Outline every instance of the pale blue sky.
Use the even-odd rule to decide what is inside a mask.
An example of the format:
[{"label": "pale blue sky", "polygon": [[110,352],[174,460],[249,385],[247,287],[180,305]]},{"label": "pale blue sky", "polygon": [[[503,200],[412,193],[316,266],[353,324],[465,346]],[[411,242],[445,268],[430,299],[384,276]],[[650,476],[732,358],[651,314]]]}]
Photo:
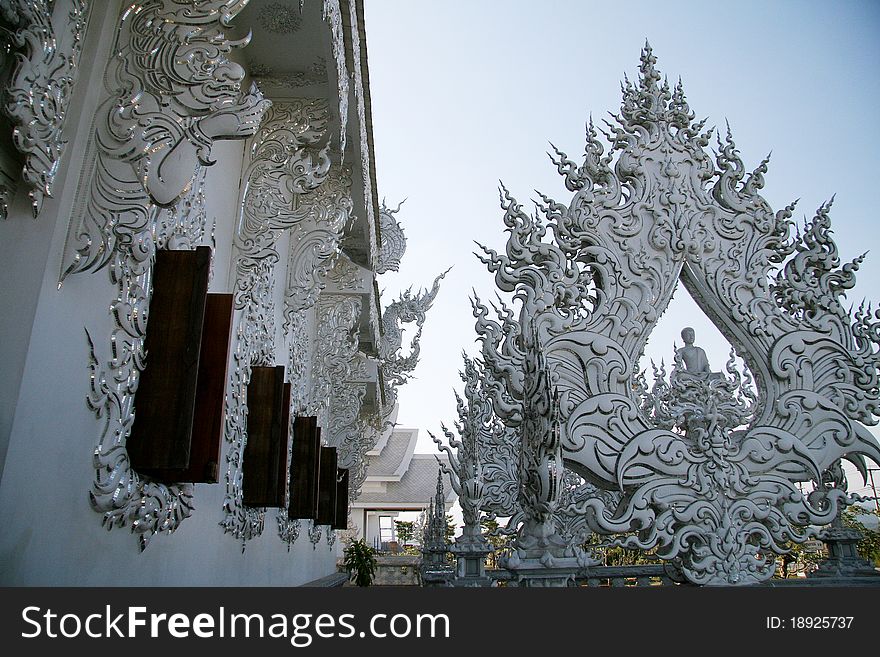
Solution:
[{"label": "pale blue sky", "polygon": [[[584,124],[590,114],[598,120],[619,109],[622,75],[637,78],[640,51],[647,37],[658,59],[658,69],[672,81],[681,77],[692,110],[719,127],[728,119],[747,169],[773,150],[764,195],[775,210],[800,197],[796,217],[808,215],[836,192],[832,221],[842,256],[847,260],[871,249],[850,300],[880,299],[880,242],[875,197],[880,159],[880,2],[602,2],[546,1],[541,2],[366,0],[366,24],[379,195],[391,205],[408,198],[399,215],[407,233],[408,249],[399,274],[385,274],[380,282],[388,300],[404,287],[429,285],[435,275],[453,264],[426,323],[416,378],[400,390],[400,424],[437,432],[440,422],[456,419],[452,386],[459,387],[460,351],[477,352],[468,295],[473,287],[484,299],[493,294],[492,277],[472,255],[474,239],[498,250],[504,243],[497,189],[499,178],[528,209],[536,188],[565,204],[571,200],[546,155],[549,140],[578,162],[584,149]],[[649,344],[649,356],[669,358],[680,328],[688,323],[696,328],[698,344],[707,348],[713,368],[720,369],[728,349],[708,321],[698,321],[682,287]],[[420,451],[430,451],[430,442],[420,442]]]}]

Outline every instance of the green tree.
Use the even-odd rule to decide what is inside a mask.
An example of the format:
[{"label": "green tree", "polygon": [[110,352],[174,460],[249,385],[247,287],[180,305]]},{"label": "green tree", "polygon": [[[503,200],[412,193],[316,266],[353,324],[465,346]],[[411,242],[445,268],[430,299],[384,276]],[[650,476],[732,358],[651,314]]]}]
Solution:
[{"label": "green tree", "polygon": [[455,523],[452,515],[447,513],[445,516],[445,529],[444,533],[446,542],[450,544],[453,540],[457,532],[457,527]]},{"label": "green tree", "polygon": [[357,586],[362,587],[370,586],[374,578],[377,565],[374,548],[366,544],[364,539],[351,541],[344,551],[344,558],[343,565],[347,569],[350,578],[352,578]]},{"label": "green tree", "polygon": [[[619,566],[663,563],[661,559],[655,555],[656,549],[644,550],[606,545],[613,537],[591,534],[581,547],[586,551],[591,552],[598,558],[602,559],[604,566]],[[631,533],[619,535],[621,537],[635,534]]]},{"label": "green tree", "polygon": [[818,565],[827,555],[823,545],[820,549],[814,549],[815,541],[804,544],[789,542],[782,545],[790,550],[779,558],[777,563],[779,568],[777,574],[778,577],[786,578],[792,575],[796,575],[801,572],[809,572],[815,569]]},{"label": "green tree", "polygon": [[413,540],[415,533],[414,521],[399,521],[395,520],[396,535],[401,544],[402,548],[405,550],[409,542]]},{"label": "green tree", "polygon": [[[859,530],[863,535],[862,540],[858,543],[857,548],[859,555],[876,566],[880,565],[880,510],[875,509],[871,511],[865,509],[854,505],[846,509],[843,513],[843,524],[848,527]],[[878,521],[877,529],[870,529],[858,519],[866,515],[875,517]]]},{"label": "green tree", "polygon": [[507,549],[511,541],[511,535],[498,533],[499,525],[496,520],[487,518],[481,518],[480,523],[483,535],[493,549],[493,552],[488,555],[486,559],[486,568],[497,568],[498,557]]}]

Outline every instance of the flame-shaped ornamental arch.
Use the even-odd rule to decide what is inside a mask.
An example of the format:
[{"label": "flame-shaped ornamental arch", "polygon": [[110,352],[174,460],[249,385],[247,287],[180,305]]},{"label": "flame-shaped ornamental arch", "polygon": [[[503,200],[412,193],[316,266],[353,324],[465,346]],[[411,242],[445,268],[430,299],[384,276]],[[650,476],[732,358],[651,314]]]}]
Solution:
[{"label": "flame-shaped ornamental arch", "polygon": [[[607,126],[608,154],[591,120],[583,164],[578,166],[557,148],[551,157],[573,198],[567,206],[542,195],[536,216],[528,215],[503,187],[504,222],[509,235],[504,254],[484,247],[482,257],[501,291],[513,294],[520,314],[502,303],[495,320],[477,298],[474,313],[495,412],[511,427],[521,424],[528,400],[523,381],[527,335],[536,334],[553,373],[553,386],[559,391],[565,464],[601,488],[624,491],[620,503],[613,507],[596,498],[578,503],[594,531],[637,534],[621,541],[631,546],[656,547],[662,557],[680,562],[688,579],[701,584],[736,584],[760,581],[772,575],[774,557],[788,540],[803,541],[813,533],[806,525],[827,523],[849,499],[839,490],[805,499],[794,483],[817,478],[844,457],[862,466],[864,456],[880,463],[880,447],[864,425],[877,423],[880,313],[863,306],[853,317],[840,305],[844,291],[853,287],[861,257],[843,267],[830,235],[829,202],[802,231],[793,232],[793,204],[775,213],[761,196],[768,159],[747,175],[728,127],[714,160],[706,150],[715,129],[704,130],[705,121],[695,121],[680,82],[672,88],[661,80],[649,45],[642,51],[639,82],[624,81],[622,109]],[[758,395],[755,418],[745,430],[734,430],[695,414],[675,429],[660,427],[640,407],[636,383],[638,358],[680,280],[745,361],[755,380]],[[680,394],[697,394],[712,405],[736,392],[730,380],[696,381],[678,377]],[[703,442],[694,438],[707,432],[716,436]]]}]

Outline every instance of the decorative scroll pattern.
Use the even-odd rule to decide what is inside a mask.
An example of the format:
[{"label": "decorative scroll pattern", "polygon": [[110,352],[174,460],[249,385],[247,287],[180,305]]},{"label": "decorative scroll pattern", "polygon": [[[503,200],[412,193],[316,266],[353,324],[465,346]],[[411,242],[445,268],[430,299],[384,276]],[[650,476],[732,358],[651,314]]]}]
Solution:
[{"label": "decorative scroll pattern", "polygon": [[279,535],[281,539],[287,546],[288,553],[300,535],[301,527],[301,521],[297,519],[291,520],[286,517],[286,513],[279,512],[277,516]]},{"label": "decorative scroll pattern", "polygon": [[[786,541],[806,541],[806,525],[827,522],[849,498],[837,489],[804,499],[793,483],[814,478],[843,457],[862,467],[865,456],[880,463],[880,446],[863,425],[875,423],[880,395],[880,313],[862,305],[853,317],[842,308],[841,295],[853,285],[860,258],[842,268],[830,232],[827,203],[803,232],[792,237],[792,205],[775,214],[760,195],[768,160],[747,175],[728,128],[714,161],[705,149],[713,132],[694,120],[680,84],[672,88],[661,82],[650,47],[645,46],[638,83],[624,82],[622,107],[605,136],[612,146],[608,154],[590,122],[583,165],[578,166],[558,149],[553,160],[573,198],[568,206],[541,195],[540,216],[528,216],[503,188],[504,223],[509,233],[505,254],[485,249],[483,259],[501,290],[513,294],[518,313],[501,302],[494,320],[478,298],[473,305],[495,413],[511,428],[523,425],[531,399],[524,375],[532,335],[545,352],[559,400],[563,455],[570,468],[601,489],[622,491],[620,502],[595,497],[567,509],[584,515],[593,531],[607,533],[640,532],[625,544],[658,549],[663,557],[682,562],[686,578],[700,584],[739,584],[759,581],[772,573],[771,562]],[[746,429],[733,431],[738,383],[714,376],[686,387],[681,376],[668,384],[680,412],[673,423],[643,407],[636,362],[680,279],[744,360],[757,386],[755,415]]]},{"label": "decorative scroll pattern", "polygon": [[389,209],[383,202],[380,211],[380,232],[381,238],[376,273],[381,274],[387,271],[398,271],[401,261],[406,249],[406,240],[404,232],[401,226],[394,216],[399,211],[402,204],[393,210]]},{"label": "decorative scroll pattern", "polygon": [[94,136],[88,148],[80,188],[81,204],[74,209],[69,240],[72,251],[66,252],[62,280],[73,273],[104,268],[116,254],[143,262],[152,256],[157,207],[171,207],[190,191],[199,166],[212,164],[210,154],[214,139],[240,139],[254,134],[269,104],[253,85],[248,93],[241,92],[244,70],[226,56],[235,48],[247,43],[226,40],[223,29],[245,4],[239,0],[201,2],[178,0],[148,0],[135,11],[124,9],[113,57],[105,77],[108,97],[97,110]]},{"label": "decorative scroll pattern", "polygon": [[570,470],[566,469],[563,474],[562,485],[559,502],[554,517],[557,531],[569,545],[583,545],[593,533],[583,513],[577,512],[578,505],[585,500],[598,497],[602,499],[606,506],[616,506],[620,501],[621,495],[619,491],[603,490],[592,484]]},{"label": "decorative scroll pattern", "polygon": [[310,325],[305,311],[300,311],[290,316],[290,321],[285,328],[288,339],[288,359],[287,368],[291,384],[291,403],[292,417],[299,415],[314,415],[311,392],[312,383],[311,356],[310,346],[314,341],[309,329]]},{"label": "decorative scroll pattern", "polygon": [[[144,348],[154,256],[157,248],[191,249],[203,239],[206,225],[202,187],[205,163],[214,137],[241,138],[252,133],[268,104],[256,93],[243,94],[238,87],[244,72],[225,57],[236,44],[226,40],[222,29],[244,3],[220,2],[187,3],[188,11],[176,12],[168,2],[145,2],[138,13],[124,12],[107,77],[109,98],[101,107],[80,184],[79,198],[86,200],[73,212],[71,237],[77,246],[61,276],[108,267],[110,278],[119,291],[110,308],[116,325],[110,340],[112,356],[101,369],[93,340],[89,337],[91,391],[86,403],[105,424],[94,454],[96,475],[89,498],[107,528],[130,525],[143,550],[154,533],[175,530],[192,511],[192,487],[188,484],[167,486],[146,480],[131,469],[125,444],[134,419],[134,397],[145,362]],[[156,172],[166,163],[161,176]]]},{"label": "decorative scroll pattern", "polygon": [[357,333],[361,311],[361,295],[325,294],[318,301],[318,342],[314,371],[314,404],[326,433],[326,444],[337,447],[339,466],[349,469],[349,500],[355,500],[366,477],[366,466],[364,455],[369,448],[366,442],[372,434],[368,429],[372,421],[362,409],[367,390],[365,382],[366,373],[362,371],[366,359],[358,350],[358,338]]},{"label": "decorative scroll pattern", "polygon": [[[45,196],[51,197],[66,141],[61,137],[73,88],[79,72],[79,60],[90,7],[87,0],[74,0],[52,3],[48,0],[4,0],[1,4],[4,14],[19,27],[12,35],[12,45],[22,50],[17,53],[17,64],[7,89],[4,110],[14,125],[12,141],[25,158],[22,176],[29,190],[33,216],[38,217]],[[14,190],[1,186],[0,191],[0,218],[6,219],[8,210],[7,203]],[[55,9],[59,16],[53,20]]]},{"label": "decorative scroll pattern", "polygon": [[522,521],[514,541],[515,550],[507,561],[509,567],[517,567],[521,558],[539,559],[544,566],[552,567],[556,558],[563,557],[568,546],[563,537],[558,533],[554,516],[560,502],[564,470],[562,460],[558,392],[552,388],[550,371],[536,335],[532,334],[530,343],[526,344],[525,368],[523,374],[525,397],[522,420],[519,426],[520,441],[519,494],[519,507],[522,514]]},{"label": "decorative scroll pattern", "polygon": [[258,86],[265,91],[265,87],[283,87],[295,89],[317,85],[325,85],[327,81],[327,73],[326,60],[322,57],[318,57],[314,63],[305,70],[295,71],[287,73],[276,73],[272,68],[260,63],[249,63],[248,69]]},{"label": "decorative scroll pattern", "polygon": [[344,291],[355,291],[362,285],[362,269],[347,258],[341,258],[336,260],[332,268],[327,273],[325,278],[328,283],[332,283],[337,290]]},{"label": "decorative scroll pattern", "polygon": [[[227,410],[225,435],[230,445],[227,455],[227,493],[224,503],[225,517],[221,524],[226,532],[242,540],[243,548],[247,541],[259,535],[265,525],[265,510],[246,507],[242,502],[242,461],[247,439],[247,385],[253,365],[273,366],[276,358],[276,311],[274,301],[275,267],[280,258],[275,246],[282,231],[297,227],[305,221],[314,221],[313,202],[307,201],[326,181],[330,172],[329,146],[326,142],[327,108],[323,101],[300,100],[273,106],[267,114],[263,125],[249,144],[237,227],[234,239],[235,271],[234,304],[241,312]],[[283,509],[278,515],[279,535],[290,546],[298,531]]]},{"label": "decorative scroll pattern", "polygon": [[[104,418],[104,428],[93,457],[96,477],[89,495],[92,507],[103,516],[102,523],[107,529],[129,525],[137,536],[141,550],[145,549],[153,535],[160,532],[173,532],[193,510],[191,484],[167,485],[144,479],[131,468],[125,443],[134,420],[134,399],[140,375],[145,365],[144,344],[149,306],[149,291],[152,285],[152,261],[138,262],[116,256],[109,269],[111,281],[118,287],[118,297],[110,306],[117,325],[111,336],[112,357],[101,368],[92,337],[88,336],[89,345],[90,393],[86,403],[98,418]],[[196,186],[184,201],[173,209],[162,212],[156,239],[159,248],[171,247],[192,248],[203,238],[206,220],[203,205],[202,183],[204,176],[201,172]]]},{"label": "decorative scroll pattern", "polygon": [[275,105],[267,112],[264,124],[249,145],[246,168],[243,174],[244,185],[234,243],[240,256],[236,259],[236,308],[243,307],[252,273],[264,260],[276,264],[280,258],[275,245],[281,233],[311,218],[314,204],[303,199],[324,183],[330,170],[329,145],[326,141],[328,114],[325,102],[314,100]]},{"label": "decorative scroll pattern", "polygon": [[484,479],[481,503],[481,508],[491,515],[501,517],[513,517],[519,513],[518,491],[519,487],[519,465],[520,461],[519,448],[520,443],[516,430],[505,425],[493,415],[491,422],[484,434],[484,439],[480,444],[482,468]]},{"label": "decorative scroll pattern", "polygon": [[302,219],[292,228],[288,258],[287,279],[285,297],[285,323],[289,323],[295,313],[311,308],[324,288],[328,271],[336,262],[343,233],[352,217],[353,204],[351,198],[351,173],[349,169],[333,167],[324,181],[318,188],[301,199],[300,212]]},{"label": "decorative scroll pattern", "polygon": [[366,391],[366,384],[345,381],[337,384],[334,388],[330,399],[329,416],[332,420],[327,430],[328,436],[327,441],[329,446],[337,447],[339,468],[349,468],[349,485],[351,490],[358,491],[362,482],[366,475],[366,467],[363,454],[367,451],[363,446],[364,427],[361,416],[361,412]]},{"label": "decorative scroll pattern", "polygon": [[262,534],[265,523],[265,510],[245,506],[242,501],[243,459],[247,438],[247,389],[253,365],[274,366],[275,339],[273,290],[274,286],[273,263],[267,259],[258,262],[256,269],[251,270],[247,294],[240,297],[242,306],[236,331],[235,345],[227,397],[224,434],[228,445],[226,457],[226,494],[223,505],[225,515],[220,524],[225,532],[241,540],[243,552],[248,541]]},{"label": "decorative scroll pattern", "polygon": [[356,332],[361,308],[360,297],[352,295],[326,295],[320,298],[317,308],[317,330],[314,369],[313,405],[318,411],[320,427],[330,426],[328,413],[334,387],[349,379],[352,360],[357,352],[358,344]]},{"label": "decorative scroll pattern", "polygon": [[[740,442],[733,436],[733,429],[746,423],[755,412],[754,397],[744,390],[732,356],[727,368],[729,376],[715,373],[693,374],[684,368],[679,353],[668,383],[660,377],[656,378],[652,419],[657,427],[673,427],[675,432],[660,428],[636,436],[620,453],[618,470],[623,486],[636,488],[631,497],[616,508],[626,519],[638,521],[639,536],[616,540],[616,544],[644,548],[657,547],[658,556],[678,562],[691,581],[698,583],[757,583],[773,575],[775,554],[784,551],[783,540],[802,542],[817,535],[817,530],[790,525],[792,520],[809,518],[822,524],[832,521],[837,512],[836,505],[821,499],[815,508],[784,475],[801,467],[810,468],[816,478],[821,477],[807,451],[800,445],[790,443],[784,434],[752,433]],[[839,491],[825,495],[840,502],[846,497]],[[591,508],[591,500],[573,503],[574,508]],[[606,516],[598,517],[602,528],[610,525]],[[685,507],[679,500],[696,497]],[[648,515],[636,509],[652,509]]]},{"label": "decorative scroll pattern", "polygon": [[320,541],[322,534],[322,529],[320,525],[315,524],[315,520],[311,520],[309,526],[308,535],[309,539],[313,546],[313,550],[317,549],[317,545]]}]

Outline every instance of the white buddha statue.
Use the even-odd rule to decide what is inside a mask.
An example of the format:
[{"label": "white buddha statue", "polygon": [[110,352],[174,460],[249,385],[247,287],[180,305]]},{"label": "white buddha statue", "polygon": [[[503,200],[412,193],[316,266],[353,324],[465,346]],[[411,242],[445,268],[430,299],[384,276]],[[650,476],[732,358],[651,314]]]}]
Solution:
[{"label": "white buddha statue", "polygon": [[677,354],[685,365],[685,369],[688,374],[699,376],[707,376],[712,374],[705,351],[701,348],[694,345],[695,335],[694,329],[690,327],[686,327],[681,332],[681,336],[685,344],[683,347],[677,350]]}]

